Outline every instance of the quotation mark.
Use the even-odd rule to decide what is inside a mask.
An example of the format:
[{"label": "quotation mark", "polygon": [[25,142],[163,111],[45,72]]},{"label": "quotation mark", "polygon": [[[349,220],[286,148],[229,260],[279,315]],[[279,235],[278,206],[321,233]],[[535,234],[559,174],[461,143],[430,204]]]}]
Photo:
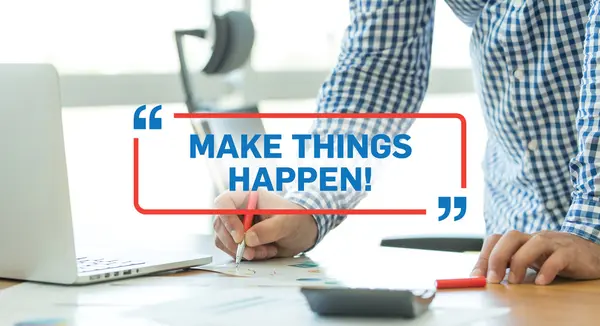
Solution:
[{"label": "quotation mark", "polygon": [[[452,209],[452,197],[439,197],[438,201],[438,205],[440,209],[445,209],[442,215],[438,217],[438,220],[441,221],[445,220],[449,215]],[[454,217],[454,221],[457,221],[463,218],[466,212],[466,197],[454,197],[454,209],[460,209],[459,213]]]},{"label": "quotation mark", "polygon": [[153,130],[162,129],[162,119],[157,117],[156,116],[157,112],[162,109],[162,105],[158,105],[153,108],[150,113],[148,119],[148,125],[145,118],[140,117],[141,113],[146,109],[146,105],[142,105],[135,110],[133,121],[134,129],[138,130],[153,129]]}]

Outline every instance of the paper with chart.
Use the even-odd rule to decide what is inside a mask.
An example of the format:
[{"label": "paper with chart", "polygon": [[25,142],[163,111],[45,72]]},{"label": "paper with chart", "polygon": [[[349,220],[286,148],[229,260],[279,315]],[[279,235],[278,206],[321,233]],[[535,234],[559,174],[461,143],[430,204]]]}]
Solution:
[{"label": "paper with chart", "polygon": [[[431,268],[427,270],[419,268],[406,268],[401,258],[390,260],[394,251],[386,251],[387,255],[377,258],[373,255],[339,255],[331,259],[321,259],[303,256],[292,258],[282,258],[259,261],[243,261],[237,271],[234,261],[229,262],[196,267],[196,269],[216,272],[236,281],[241,286],[285,286],[356,287],[407,289],[435,289],[435,276],[444,274]],[[430,277],[421,277],[429,272]],[[456,278],[462,274],[454,274]]]},{"label": "paper with chart", "polygon": [[124,317],[138,318],[143,317],[157,323],[173,326],[189,326],[238,325],[248,324],[268,326],[273,325],[281,325],[284,320],[287,326],[303,325],[399,325],[408,326],[443,325],[447,326],[462,325],[468,325],[474,322],[496,317],[508,313],[509,309],[504,308],[492,309],[434,308],[417,319],[382,318],[320,317],[312,312],[306,300],[299,289],[290,287],[282,288],[273,288],[258,287],[252,288],[222,289],[211,291],[210,297],[199,293],[187,298],[146,307],[125,313]]},{"label": "paper with chart", "polygon": [[249,279],[253,285],[266,286],[302,286],[306,285],[315,286],[342,286],[341,282],[328,274],[326,268],[307,257],[297,257],[293,258],[288,258],[274,259],[263,261],[243,261],[237,269],[234,261],[222,264],[210,265],[199,267],[197,269],[216,272],[229,276]]},{"label": "paper with chart", "polygon": [[122,313],[147,305],[152,305],[164,302],[169,298],[177,300],[188,297],[183,291],[174,292],[167,289],[161,289],[160,293],[153,288],[139,288],[135,290],[113,287],[108,283],[83,286],[64,286],[31,282],[24,282],[4,290],[0,291],[0,325],[15,325],[19,323],[29,325],[53,325],[86,326],[122,325],[135,326],[161,326],[159,324],[143,318],[133,317],[123,317]]}]

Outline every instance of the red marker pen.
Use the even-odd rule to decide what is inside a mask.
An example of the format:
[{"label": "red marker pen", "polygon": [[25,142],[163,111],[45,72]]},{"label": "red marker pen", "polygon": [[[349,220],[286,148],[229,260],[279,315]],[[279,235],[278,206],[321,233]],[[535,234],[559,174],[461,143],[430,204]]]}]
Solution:
[{"label": "red marker pen", "polygon": [[[257,206],[258,198],[258,191],[250,191],[249,198],[247,206],[247,210],[255,210]],[[238,267],[242,259],[243,254],[246,246],[245,243],[245,237],[238,246],[236,254],[236,268]],[[253,222],[254,216],[250,211],[244,217],[243,222],[244,230],[244,234],[251,227]]]},{"label": "red marker pen", "polygon": [[473,278],[451,279],[442,279],[436,281],[436,287],[439,291],[439,289],[446,289],[467,288],[472,288],[485,287],[487,283],[486,277],[471,277]]}]

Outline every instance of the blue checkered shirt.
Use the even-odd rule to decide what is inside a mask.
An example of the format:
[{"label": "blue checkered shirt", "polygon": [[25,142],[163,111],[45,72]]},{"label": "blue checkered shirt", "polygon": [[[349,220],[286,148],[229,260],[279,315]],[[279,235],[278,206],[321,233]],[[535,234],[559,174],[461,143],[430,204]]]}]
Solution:
[{"label": "blue checkered shirt", "polygon": [[[600,0],[515,0],[511,1],[481,0],[445,0],[461,22],[472,28],[470,48],[477,90],[480,98],[489,135],[484,160],[485,194],[484,214],[487,234],[502,233],[513,229],[529,233],[544,230],[568,232],[600,244],[600,100],[596,89],[599,71]],[[435,5],[434,0],[372,0],[350,0],[351,22],[347,29],[339,59],[320,91],[318,112],[356,113],[365,112],[415,112],[419,110],[427,89]],[[320,119],[314,126],[314,133],[399,133],[407,131],[412,121],[392,119],[375,123],[350,121],[346,119]],[[306,208],[354,208],[366,194],[305,191],[290,188],[284,193],[285,197]],[[344,220],[345,216],[331,215],[315,215],[319,231],[317,242]]]}]

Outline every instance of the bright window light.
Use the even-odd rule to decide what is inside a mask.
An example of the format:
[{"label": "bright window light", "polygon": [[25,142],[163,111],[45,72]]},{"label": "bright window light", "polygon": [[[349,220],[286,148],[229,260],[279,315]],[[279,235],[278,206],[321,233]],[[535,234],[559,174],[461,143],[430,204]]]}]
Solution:
[{"label": "bright window light", "polygon": [[116,0],[108,0],[95,2],[72,0],[24,0],[22,1],[7,1],[0,4],[0,62],[49,62],[55,64],[61,73],[114,74],[148,72],[153,73],[178,71],[178,63],[173,33],[175,29],[207,27],[210,17],[209,2],[202,0],[151,1],[135,0],[120,1]]}]

